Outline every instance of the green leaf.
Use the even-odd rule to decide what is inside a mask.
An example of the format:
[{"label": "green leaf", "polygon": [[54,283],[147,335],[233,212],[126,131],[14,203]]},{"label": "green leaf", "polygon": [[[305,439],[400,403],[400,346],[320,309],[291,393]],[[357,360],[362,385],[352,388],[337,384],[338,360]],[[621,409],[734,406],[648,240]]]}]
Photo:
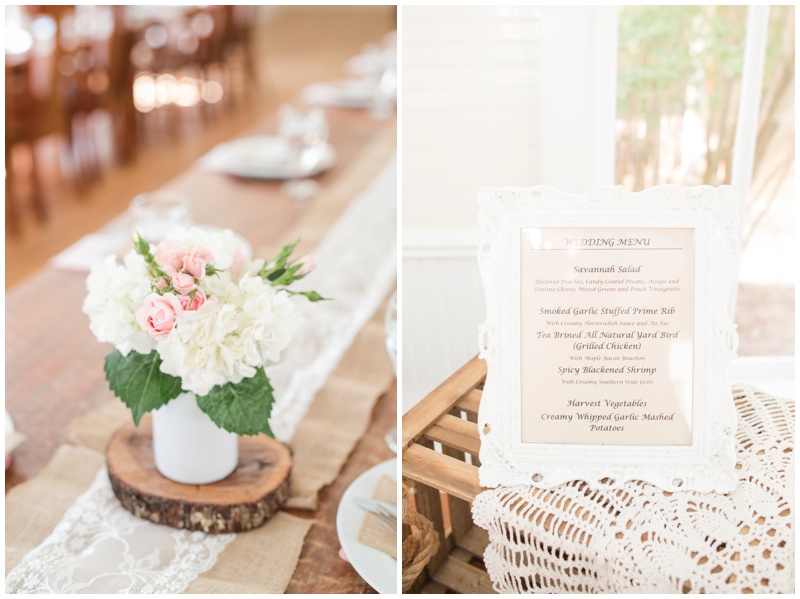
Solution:
[{"label": "green leaf", "polygon": [[116,348],[106,356],[104,368],[110,389],[131,409],[134,422],[137,426],[145,413],[160,407],[181,393],[181,379],[160,371],[161,360],[156,350],[146,355],[132,351],[124,357]]},{"label": "green leaf", "polygon": [[205,274],[208,276],[214,276],[221,272],[224,272],[224,269],[219,269],[215,267],[215,266],[211,264],[207,264],[205,268]]},{"label": "green leaf", "polygon": [[288,259],[300,241],[300,238],[292,244],[284,245],[280,250],[278,254],[275,259],[276,267],[281,268],[285,266]]},{"label": "green leaf", "polygon": [[137,231],[134,241],[134,246],[136,253],[142,257],[148,269],[151,279],[168,278],[158,264],[150,250],[150,246],[148,242],[144,240]]},{"label": "green leaf", "polygon": [[274,439],[274,435],[269,425],[269,419],[274,401],[273,389],[263,368],[259,368],[254,376],[235,384],[231,383],[213,387],[207,396],[197,397],[198,407],[210,417],[220,428],[239,435],[255,435],[263,432]]},{"label": "green leaf", "polygon": [[286,268],[278,270],[270,274],[267,278],[271,283],[272,286],[285,285],[289,285],[298,280],[302,279],[306,275],[296,276],[296,272],[304,265],[300,264],[297,264]]},{"label": "green leaf", "polygon": [[268,274],[266,278],[268,280],[273,282],[273,285],[286,271],[286,270],[282,268],[280,268]]},{"label": "green leaf", "polygon": [[137,231],[136,233],[136,238],[134,241],[134,248],[138,254],[144,257],[150,257],[150,246],[142,237]]},{"label": "green leaf", "polygon": [[285,290],[292,295],[301,295],[307,298],[310,302],[325,301],[330,301],[330,298],[326,298],[322,296],[318,293],[314,291],[309,291],[301,292]]},{"label": "green leaf", "polygon": [[277,271],[281,271],[281,275],[286,268],[286,265],[289,258],[300,240],[299,238],[297,241],[292,244],[288,244],[283,246],[276,257],[270,260],[266,260],[262,268],[258,274],[263,278],[271,280],[280,275],[270,278]]}]

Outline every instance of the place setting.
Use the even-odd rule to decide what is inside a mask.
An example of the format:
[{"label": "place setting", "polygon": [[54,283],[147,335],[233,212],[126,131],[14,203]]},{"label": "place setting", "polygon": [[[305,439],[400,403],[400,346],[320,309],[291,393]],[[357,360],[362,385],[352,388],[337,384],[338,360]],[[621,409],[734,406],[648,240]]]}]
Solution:
[{"label": "place setting", "polygon": [[[380,593],[395,593],[397,589],[397,540],[398,529],[397,496],[397,458],[392,458],[374,466],[357,477],[343,493],[336,516],[336,526],[341,549],[338,555],[350,564],[371,587]],[[396,291],[389,300],[384,319],[386,350],[396,375],[397,345]],[[393,427],[387,432],[384,440],[391,451],[397,453],[397,429]]]},{"label": "place setting", "polygon": [[324,109],[285,104],[278,111],[279,119],[275,135],[245,137],[218,145],[201,160],[205,168],[244,178],[271,180],[293,180],[295,185],[334,167],[337,161],[337,153],[328,140],[329,126]]},{"label": "place setting", "polygon": [[309,105],[336,107],[367,110],[375,118],[387,118],[393,111],[397,95],[397,74],[396,31],[386,35],[380,44],[368,43],[363,46],[360,53],[350,58],[345,65],[349,78],[323,83],[317,83],[307,86],[301,93],[302,100]]},{"label": "place setting", "polygon": [[341,546],[340,557],[349,562],[362,578],[374,589],[380,593],[395,593],[397,588],[397,486],[396,482],[397,460],[392,459],[375,466],[358,477],[348,488],[342,498],[337,515],[337,529]]}]

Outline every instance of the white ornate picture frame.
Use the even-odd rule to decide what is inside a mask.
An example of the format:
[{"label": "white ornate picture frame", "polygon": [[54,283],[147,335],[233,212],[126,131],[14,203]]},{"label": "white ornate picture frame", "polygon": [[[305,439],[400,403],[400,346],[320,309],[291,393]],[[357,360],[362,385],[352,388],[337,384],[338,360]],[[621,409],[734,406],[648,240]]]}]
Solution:
[{"label": "white ornate picture frame", "polygon": [[[728,313],[740,255],[740,202],[733,187],[657,187],[633,194],[616,187],[597,187],[577,196],[546,187],[481,189],[479,263],[487,300],[487,317],[480,329],[480,356],[487,361],[488,372],[479,411],[481,486],[527,484],[547,489],[572,480],[584,480],[593,488],[615,488],[630,480],[646,481],[669,491],[686,490],[728,492],[734,489],[736,415],[728,379],[728,362],[736,353],[738,338]],[[633,309],[651,314],[672,308],[630,308],[631,298],[646,298],[662,288],[623,286],[623,282],[659,281],[660,270],[674,278],[678,263],[686,277],[668,279],[680,285],[662,287],[666,297],[675,297],[683,326],[665,327],[673,316],[611,321],[598,310],[574,307],[618,301],[619,307],[606,314]],[[643,374],[582,375],[586,372],[626,372],[623,365],[598,369],[584,360],[612,360],[617,347],[633,347],[622,352],[624,359],[643,361],[632,369]],[[593,279],[557,279],[538,278],[542,272],[564,273],[599,272]],[[614,401],[628,383],[642,399]],[[655,335],[680,336],[683,341],[658,342]],[[625,345],[596,336],[646,337],[625,339]],[[542,298],[564,300],[558,308],[548,307]],[[645,405],[678,405],[654,413]],[[556,314],[548,323],[540,319],[539,313]],[[616,422],[619,413],[638,422]],[[669,417],[683,422],[682,429],[666,421]],[[562,379],[556,380],[555,370],[569,372]]]}]

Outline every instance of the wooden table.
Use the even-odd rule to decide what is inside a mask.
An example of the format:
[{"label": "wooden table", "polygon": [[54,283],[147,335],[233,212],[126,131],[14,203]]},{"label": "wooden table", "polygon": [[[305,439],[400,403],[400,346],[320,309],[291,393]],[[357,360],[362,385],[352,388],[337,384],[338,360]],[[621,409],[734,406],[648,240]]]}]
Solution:
[{"label": "wooden table", "polygon": [[[6,296],[6,406],[18,429],[30,438],[16,450],[13,464],[6,474],[6,491],[36,475],[48,462],[63,439],[62,434],[69,422],[112,398],[103,375],[103,360],[110,346],[96,342],[88,327],[88,318],[80,311],[85,295],[85,275],[56,271],[48,266],[9,291]],[[287,230],[328,228],[342,212],[319,203],[315,208],[315,218],[308,216],[313,202],[324,202],[327,194],[349,194],[350,198],[362,190],[349,187],[342,176],[353,172],[377,144],[394,144],[396,120],[376,121],[363,111],[329,109],[330,141],[340,155],[337,166],[317,178],[324,192],[308,202],[300,202],[281,196],[277,182],[243,180],[204,171],[195,165],[165,187],[186,192],[193,200],[194,222],[232,228],[242,234],[253,246],[255,255],[268,255],[283,243]],[[310,531],[288,592],[371,592],[371,588],[337,555],[339,546],[335,525],[336,511],[343,492],[356,477],[371,466],[394,456],[384,442],[384,434],[396,423],[396,390],[388,389],[377,404],[369,430],[350,457],[337,480],[320,494],[320,508],[315,512],[291,511],[295,515],[317,520]],[[273,134],[274,121],[266,121],[248,133]],[[301,242],[298,255],[313,249]]]}]

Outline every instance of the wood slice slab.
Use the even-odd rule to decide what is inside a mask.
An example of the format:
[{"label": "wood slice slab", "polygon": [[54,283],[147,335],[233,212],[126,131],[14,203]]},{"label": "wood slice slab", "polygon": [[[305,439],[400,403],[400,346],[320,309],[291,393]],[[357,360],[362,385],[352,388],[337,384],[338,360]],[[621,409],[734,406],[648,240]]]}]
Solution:
[{"label": "wood slice slab", "polygon": [[236,471],[221,481],[203,485],[190,485],[178,483],[166,478],[155,469],[152,444],[152,432],[149,419],[144,419],[138,428],[130,424],[118,429],[110,441],[106,451],[109,478],[114,493],[124,507],[140,518],[181,529],[211,533],[241,532],[262,526],[285,502],[289,494],[289,483],[292,461],[290,449],[279,441],[263,436],[239,438],[239,456]]}]

